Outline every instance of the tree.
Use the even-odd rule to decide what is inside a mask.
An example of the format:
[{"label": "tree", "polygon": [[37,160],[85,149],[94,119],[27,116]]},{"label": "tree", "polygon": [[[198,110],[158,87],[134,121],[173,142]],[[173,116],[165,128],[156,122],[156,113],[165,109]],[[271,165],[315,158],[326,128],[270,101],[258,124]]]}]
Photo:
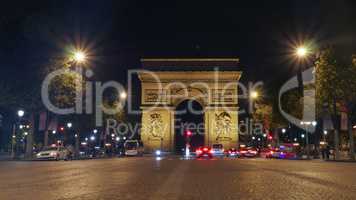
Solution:
[{"label": "tree", "polygon": [[356,61],[355,56],[346,58],[337,56],[335,49],[331,47],[327,47],[320,52],[319,58],[315,64],[316,68],[316,92],[317,114],[320,116],[326,108],[332,115],[335,133],[334,138],[336,154],[336,159],[339,159],[339,126],[337,118],[340,113],[343,109],[345,106],[348,117],[348,121],[349,127],[348,127],[350,147],[350,153],[351,159],[354,159],[354,140],[352,132],[352,119],[355,114],[356,88]]}]

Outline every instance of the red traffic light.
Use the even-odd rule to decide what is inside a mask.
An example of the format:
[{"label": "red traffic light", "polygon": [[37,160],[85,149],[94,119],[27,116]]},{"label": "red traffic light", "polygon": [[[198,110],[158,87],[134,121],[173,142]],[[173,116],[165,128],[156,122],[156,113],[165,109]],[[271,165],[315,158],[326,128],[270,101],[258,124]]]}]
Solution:
[{"label": "red traffic light", "polygon": [[192,132],[188,130],[187,132],[186,130],[186,135],[188,136],[192,136]]},{"label": "red traffic light", "polygon": [[64,127],[60,127],[60,131],[64,131]]},{"label": "red traffic light", "polygon": [[272,140],[274,138],[270,135],[268,135],[268,140]]}]

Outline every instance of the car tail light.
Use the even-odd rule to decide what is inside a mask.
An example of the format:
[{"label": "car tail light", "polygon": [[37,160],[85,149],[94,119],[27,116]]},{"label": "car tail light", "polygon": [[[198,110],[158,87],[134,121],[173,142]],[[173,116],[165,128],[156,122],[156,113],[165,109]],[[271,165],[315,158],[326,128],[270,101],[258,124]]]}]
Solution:
[{"label": "car tail light", "polygon": [[210,150],[209,153],[213,154],[213,150]]},{"label": "car tail light", "polygon": [[201,154],[203,152],[200,150],[196,150],[196,154]]},{"label": "car tail light", "polygon": [[233,152],[230,151],[227,153],[231,154]]},{"label": "car tail light", "polygon": [[274,154],[274,152],[272,151],[270,151],[270,154]]},{"label": "car tail light", "polygon": [[246,153],[248,152],[246,151],[241,151],[241,153],[245,154]]},{"label": "car tail light", "polygon": [[203,151],[208,151],[208,148],[203,148]]}]

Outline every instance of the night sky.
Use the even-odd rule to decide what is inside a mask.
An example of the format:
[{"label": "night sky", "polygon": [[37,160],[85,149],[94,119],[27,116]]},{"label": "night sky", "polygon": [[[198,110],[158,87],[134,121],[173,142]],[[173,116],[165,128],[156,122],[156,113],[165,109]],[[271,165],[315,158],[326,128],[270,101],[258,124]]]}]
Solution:
[{"label": "night sky", "polygon": [[283,82],[295,75],[296,65],[291,55],[294,45],[299,44],[305,41],[312,42],[318,47],[328,44],[340,45],[342,50],[349,51],[355,47],[356,20],[356,2],[351,0],[347,1],[312,1],[308,0],[288,1],[284,0],[248,1],[167,1],[90,1],[86,0],[70,1],[12,1],[2,4],[0,11],[0,79],[11,81],[23,87],[38,87],[34,79],[39,71],[43,70],[49,59],[64,56],[70,45],[80,45],[90,51],[91,57],[90,67],[95,71],[95,79],[101,81],[116,80],[125,83],[127,69],[140,67],[139,59],[143,57],[239,57],[241,62],[240,70],[244,72],[242,82],[264,80],[266,88],[278,89]]},{"label": "night sky", "polygon": [[125,75],[126,69],[139,67],[139,58],[144,57],[239,57],[241,61],[241,68],[245,71],[244,80],[262,80],[270,82],[280,78],[285,79],[292,75],[293,66],[290,57],[290,45],[299,41],[312,40],[319,46],[329,43],[344,44],[350,44],[355,43],[356,23],[355,1],[311,1],[307,0],[289,1],[282,0],[266,1],[160,1],[89,1],[85,0],[77,1],[49,1],[10,1],[10,3],[2,3],[0,10],[0,63],[1,77],[12,78],[23,75],[25,80],[32,72],[40,69],[49,58],[61,55],[69,44],[78,43],[90,48],[94,60],[92,64],[98,79],[103,80],[121,80]]}]

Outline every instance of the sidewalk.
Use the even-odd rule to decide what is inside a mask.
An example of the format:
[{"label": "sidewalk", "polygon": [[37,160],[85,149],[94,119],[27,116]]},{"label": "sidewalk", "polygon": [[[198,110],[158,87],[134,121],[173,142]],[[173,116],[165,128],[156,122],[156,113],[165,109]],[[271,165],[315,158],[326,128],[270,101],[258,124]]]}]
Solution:
[{"label": "sidewalk", "polygon": [[0,161],[6,161],[11,160],[11,155],[6,153],[0,153]]},{"label": "sidewalk", "polygon": [[342,151],[340,152],[340,156],[338,160],[335,160],[334,156],[332,155],[331,155],[329,160],[325,160],[325,161],[330,162],[356,162],[356,160],[350,160],[350,157],[348,152]]}]

